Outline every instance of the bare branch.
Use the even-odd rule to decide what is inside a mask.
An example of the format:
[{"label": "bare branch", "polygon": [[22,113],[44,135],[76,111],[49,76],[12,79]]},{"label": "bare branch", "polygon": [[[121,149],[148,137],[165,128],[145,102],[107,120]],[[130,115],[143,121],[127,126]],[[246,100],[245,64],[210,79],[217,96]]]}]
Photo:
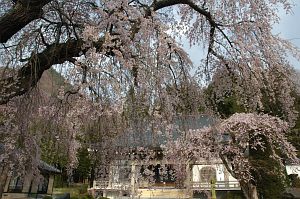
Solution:
[{"label": "bare branch", "polygon": [[33,21],[40,18],[42,16],[43,12],[42,8],[48,3],[52,1],[53,0],[18,0],[15,6],[7,13],[1,17],[0,18],[0,43],[4,43],[6,42],[15,34],[28,24]]},{"label": "bare branch", "polygon": [[[30,57],[27,63],[14,75],[0,80],[0,104],[4,104],[8,102],[12,97],[19,96],[28,92],[31,88],[35,86],[41,77],[44,71],[49,69],[53,65],[57,64],[61,64],[69,60],[73,57],[77,57],[82,54],[86,53],[87,49],[82,48],[84,42],[81,40],[77,40],[71,39],[65,43],[55,44],[49,45],[44,51],[40,53],[34,54]],[[102,48],[102,46],[104,39],[102,38],[93,44],[95,48],[100,51]]]}]

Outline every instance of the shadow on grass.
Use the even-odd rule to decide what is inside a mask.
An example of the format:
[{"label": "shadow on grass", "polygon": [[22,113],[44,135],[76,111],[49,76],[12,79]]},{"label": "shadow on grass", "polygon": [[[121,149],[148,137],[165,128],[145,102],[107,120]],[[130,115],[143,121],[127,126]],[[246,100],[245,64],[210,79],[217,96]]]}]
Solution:
[{"label": "shadow on grass", "polygon": [[68,187],[59,188],[55,188],[53,189],[53,193],[54,195],[58,195],[62,194],[69,193],[71,198],[89,198],[87,191],[88,185],[86,184],[75,184],[77,185],[72,185]]}]

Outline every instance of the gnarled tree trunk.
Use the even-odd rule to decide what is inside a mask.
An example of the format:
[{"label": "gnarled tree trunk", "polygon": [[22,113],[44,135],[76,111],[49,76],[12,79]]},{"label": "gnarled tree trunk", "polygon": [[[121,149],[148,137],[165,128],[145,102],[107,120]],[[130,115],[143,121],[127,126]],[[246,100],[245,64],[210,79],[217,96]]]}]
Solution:
[{"label": "gnarled tree trunk", "polygon": [[[256,186],[251,183],[252,182],[247,182],[240,180],[239,181],[240,185],[244,195],[246,198],[247,199],[258,199],[258,194]],[[233,171],[230,166],[230,164],[224,156],[225,155],[220,154],[220,156],[219,156],[221,159],[228,172],[235,178],[238,179],[238,178]]]},{"label": "gnarled tree trunk", "polygon": [[258,199],[258,194],[256,186],[249,182],[245,183],[246,182],[240,182],[240,185],[245,197],[247,198],[245,199]]}]

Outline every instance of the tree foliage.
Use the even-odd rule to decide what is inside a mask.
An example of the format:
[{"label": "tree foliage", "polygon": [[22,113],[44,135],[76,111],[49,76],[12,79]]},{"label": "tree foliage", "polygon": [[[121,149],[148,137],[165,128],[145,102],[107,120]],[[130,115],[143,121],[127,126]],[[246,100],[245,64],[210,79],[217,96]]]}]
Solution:
[{"label": "tree foliage", "polygon": [[[197,113],[194,101],[200,98],[192,91],[198,89],[196,82],[205,84],[213,82],[214,95],[212,100],[216,105],[232,93],[246,112],[264,112],[263,100],[272,102],[279,101],[281,105],[281,118],[293,126],[296,115],[294,110],[293,85],[291,78],[292,69],[287,59],[289,52],[296,57],[300,54],[297,49],[277,35],[272,35],[272,25],[278,22],[277,10],[280,5],[287,13],[291,12],[292,4],[287,0],[236,1],[222,0],[206,0],[202,1],[190,0],[102,0],[18,0],[0,2],[0,47],[1,64],[6,68],[1,72],[0,87],[1,121],[0,131],[6,153],[0,155],[0,162],[4,165],[20,165],[25,161],[40,159],[40,142],[45,129],[38,129],[34,135],[31,130],[35,121],[45,120],[62,130],[57,132],[51,130],[49,137],[54,138],[58,132],[61,144],[67,148],[68,165],[71,169],[77,165],[76,151],[81,147],[78,139],[91,125],[103,120],[99,127],[107,129],[90,137],[104,136],[100,143],[89,143],[99,149],[105,149],[106,153],[101,155],[100,160],[111,161],[108,157],[115,152],[110,149],[114,137],[110,133],[121,134],[137,126],[137,120],[143,120],[139,124],[141,128],[152,128],[156,134],[164,127],[172,127],[176,114]],[[270,143],[279,142],[284,145],[284,152],[293,157],[295,151],[287,145],[285,138],[278,132],[286,132],[287,125],[275,119],[253,114],[246,116],[249,128],[253,129],[258,124],[264,125],[262,131]],[[33,92],[44,72],[55,66],[59,67],[61,72],[72,86],[60,87],[57,98],[50,100]],[[191,45],[203,46],[205,56],[198,68],[193,68],[196,72],[196,77],[190,74],[193,65],[186,53],[176,41],[176,35],[187,37]],[[273,135],[269,130],[268,123],[256,123],[257,119],[265,119],[276,126],[280,123],[284,126],[272,129]],[[239,178],[252,176],[247,172],[238,169],[232,173],[242,172]],[[247,132],[242,131],[239,137],[245,139],[242,148],[246,148]],[[241,158],[234,164],[245,163],[245,159]],[[36,166],[37,161],[31,161],[31,166]],[[217,110],[217,111],[231,112],[231,110]],[[239,158],[243,152],[238,151]]]},{"label": "tree foliage", "polygon": [[[279,182],[278,192],[268,192],[270,189],[265,190],[269,184],[262,184],[273,178],[278,178],[283,179],[285,176],[284,163],[281,157],[283,154],[288,161],[298,162],[296,155],[296,149],[287,141],[286,136],[288,132],[288,124],[278,118],[266,115],[237,113],[224,120],[218,125],[201,129],[191,130],[185,132],[184,136],[173,142],[167,147],[169,159],[175,160],[178,162],[185,162],[201,160],[208,162],[220,158],[232,176],[236,178],[239,182],[246,198],[258,198],[258,190],[262,195],[267,197],[272,196],[280,197],[280,192],[284,187],[281,180],[276,182]],[[269,162],[262,161],[267,157]],[[272,161],[274,165],[267,164]],[[270,173],[277,173],[271,176]]]},{"label": "tree foliage", "polygon": [[91,161],[89,156],[90,156],[88,151],[86,148],[82,148],[78,150],[78,165],[75,170],[73,175],[75,179],[73,180],[76,182],[82,182],[90,177],[91,165]]}]

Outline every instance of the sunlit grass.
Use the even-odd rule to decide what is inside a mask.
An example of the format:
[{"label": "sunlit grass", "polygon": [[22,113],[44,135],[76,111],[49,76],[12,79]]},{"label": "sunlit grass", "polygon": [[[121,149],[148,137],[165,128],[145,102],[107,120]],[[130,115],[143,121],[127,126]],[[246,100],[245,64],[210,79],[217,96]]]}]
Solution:
[{"label": "sunlit grass", "polygon": [[57,194],[70,193],[70,197],[77,197],[87,194],[87,189],[88,185],[82,184],[78,185],[73,185],[68,187],[58,188],[54,188],[53,190],[53,194]]}]

